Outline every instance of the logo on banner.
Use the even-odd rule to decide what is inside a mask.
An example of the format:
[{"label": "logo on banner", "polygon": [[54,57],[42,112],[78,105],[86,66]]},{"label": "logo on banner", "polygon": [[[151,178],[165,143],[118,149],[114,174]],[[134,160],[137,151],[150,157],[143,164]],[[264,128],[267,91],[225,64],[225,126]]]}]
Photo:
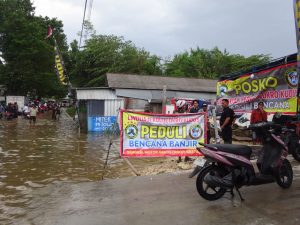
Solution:
[{"label": "logo on banner", "polygon": [[193,125],[195,126],[191,126],[189,130],[189,134],[192,139],[198,139],[202,136],[203,132],[202,127],[201,129],[200,125]]},{"label": "logo on banner", "polygon": [[137,137],[138,133],[138,129],[135,125],[131,124],[129,125],[125,128],[126,135],[129,139],[133,139]]},{"label": "logo on banner", "polygon": [[227,85],[223,84],[219,87],[220,96],[221,95],[222,96],[226,96],[227,94],[228,89]]},{"label": "logo on banner", "polygon": [[287,82],[290,87],[297,87],[298,83],[298,79],[297,72],[294,68],[290,68],[292,69],[287,70],[285,74],[285,77]]}]

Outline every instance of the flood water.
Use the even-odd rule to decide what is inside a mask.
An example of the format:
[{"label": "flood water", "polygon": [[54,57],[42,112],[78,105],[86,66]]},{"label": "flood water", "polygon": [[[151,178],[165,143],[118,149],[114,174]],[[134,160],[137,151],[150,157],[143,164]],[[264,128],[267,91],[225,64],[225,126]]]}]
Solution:
[{"label": "flood water", "polygon": [[[108,166],[104,173],[103,165],[105,161],[109,144],[109,134],[101,135],[96,133],[84,134],[79,135],[75,122],[63,113],[58,121],[52,121],[50,113],[39,115],[35,125],[30,125],[29,121],[20,117],[12,121],[0,120],[0,224],[19,224],[15,221],[26,221],[26,217],[29,212],[40,206],[37,202],[43,202],[41,195],[35,195],[35,190],[43,188],[56,183],[98,181],[103,178],[115,178],[129,176],[133,175],[131,170],[119,156],[119,137],[115,137],[110,152]],[[151,162],[151,160],[143,159],[138,161],[141,166]]]}]

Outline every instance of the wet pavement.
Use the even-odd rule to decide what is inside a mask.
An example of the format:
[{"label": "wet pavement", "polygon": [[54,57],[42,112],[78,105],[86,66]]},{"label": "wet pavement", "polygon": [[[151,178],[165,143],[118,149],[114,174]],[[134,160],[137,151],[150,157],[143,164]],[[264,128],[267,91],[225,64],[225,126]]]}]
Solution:
[{"label": "wet pavement", "polygon": [[[39,115],[36,125],[30,125],[28,120],[21,118],[11,121],[0,120],[0,224],[20,224],[25,225],[54,224],[117,225],[136,224],[140,225],[155,224],[243,224],[251,225],[266,224],[300,224],[300,185],[299,178],[300,168],[299,163],[293,161],[295,178],[292,188],[288,190],[282,190],[275,184],[252,187],[241,189],[247,202],[241,203],[237,197],[232,201],[227,197],[214,202],[207,202],[198,195],[195,186],[195,179],[189,179],[186,174],[166,174],[153,176],[133,177],[130,169],[119,156],[119,140],[116,136],[111,149],[107,171],[102,170],[109,144],[109,135],[100,135],[96,133],[84,134],[79,135],[75,123],[63,114],[59,121],[51,121],[51,114]],[[161,165],[164,161],[157,159],[137,159],[131,161],[138,171],[150,165]]]},{"label": "wet pavement", "polygon": [[35,192],[36,196],[43,196],[42,201],[32,205],[35,210],[28,213],[27,220],[19,220],[20,224],[67,225],[150,225],[154,224],[173,225],[197,225],[201,224],[206,225],[279,225],[300,225],[300,181],[298,173],[290,189],[283,190],[276,183],[264,185],[241,188],[241,193],[246,200],[242,203],[237,195],[232,199],[228,193],[221,199],[212,202],[204,200],[198,195],[195,185],[196,179],[187,178],[187,173],[180,174],[167,174],[151,176],[134,177],[77,184],[56,183]]},{"label": "wet pavement", "polygon": [[[20,117],[12,121],[0,120],[0,224],[44,224],[42,223],[31,223],[28,214],[43,204],[47,204],[43,197],[48,193],[43,193],[42,195],[36,194],[40,189],[46,190],[51,185],[75,184],[90,181],[100,181],[104,175],[105,178],[115,178],[132,176],[131,170],[119,156],[119,137],[116,137],[111,148],[107,170],[103,170],[104,161],[106,157],[109,144],[110,135],[100,135],[96,133],[84,134],[79,135],[76,125],[73,120],[62,114],[59,121],[51,121],[51,113],[38,115],[37,121],[35,125],[30,125],[29,121]],[[157,160],[141,159],[134,162],[137,168],[150,164],[161,163]],[[67,199],[71,193],[65,193],[56,197],[63,201]],[[21,219],[25,223],[18,223]],[[49,213],[45,210],[44,214]]]}]

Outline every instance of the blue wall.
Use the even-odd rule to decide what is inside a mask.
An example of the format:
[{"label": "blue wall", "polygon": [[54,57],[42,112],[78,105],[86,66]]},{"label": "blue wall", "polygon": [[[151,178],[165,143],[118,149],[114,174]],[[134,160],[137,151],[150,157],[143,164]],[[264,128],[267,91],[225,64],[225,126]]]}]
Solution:
[{"label": "blue wall", "polygon": [[112,130],[113,124],[114,124],[116,120],[116,116],[91,116],[93,117],[88,117],[88,131],[99,131]]}]

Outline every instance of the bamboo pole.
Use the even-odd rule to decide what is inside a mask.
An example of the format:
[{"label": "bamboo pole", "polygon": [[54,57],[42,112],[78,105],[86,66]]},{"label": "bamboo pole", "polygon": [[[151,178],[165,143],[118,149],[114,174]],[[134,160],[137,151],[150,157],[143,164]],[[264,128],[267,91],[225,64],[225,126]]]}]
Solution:
[{"label": "bamboo pole", "polygon": [[124,160],[129,166],[133,172],[136,176],[140,176],[140,175],[131,163],[128,158],[123,158]]}]

